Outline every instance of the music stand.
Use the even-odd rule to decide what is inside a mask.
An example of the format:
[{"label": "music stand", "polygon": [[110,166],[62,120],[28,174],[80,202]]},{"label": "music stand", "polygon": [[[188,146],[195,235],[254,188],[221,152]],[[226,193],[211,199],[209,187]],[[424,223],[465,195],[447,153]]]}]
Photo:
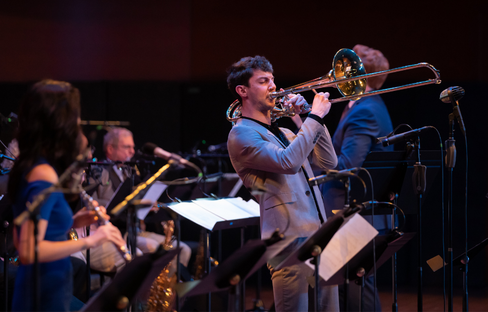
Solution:
[{"label": "music stand", "polygon": [[166,206],[178,214],[210,231],[226,229],[237,228],[259,224],[260,214],[259,205],[253,201],[246,202],[239,198],[222,198],[218,199],[208,198],[199,199],[185,202],[177,202],[166,204]]},{"label": "music stand", "polygon": [[[229,290],[234,293],[236,288],[240,281],[245,280],[290,244],[296,238],[294,237],[283,239],[281,235],[275,232],[271,238],[266,240],[250,240],[242,247],[235,252],[203,279],[184,283],[177,284],[175,288],[178,294],[181,304],[186,297],[189,297],[218,291]],[[238,300],[233,299],[229,304],[229,311],[236,311],[239,306]]]},{"label": "music stand", "polygon": [[[388,151],[384,152],[372,152],[368,154],[362,166],[368,170],[374,182],[374,199],[380,201],[392,201],[391,195],[399,194],[398,200],[396,204],[404,210],[405,214],[416,214],[416,197],[412,185],[412,176],[414,171],[415,157],[403,151]],[[421,162],[429,168],[426,184],[426,192],[427,194],[440,170],[440,151],[430,150],[421,151]],[[355,187],[356,179],[351,179],[351,196],[354,198],[361,198],[364,194],[359,194],[354,190],[363,188]],[[369,177],[363,172],[359,172],[358,176],[368,183]],[[364,197],[367,201],[372,198],[371,190],[368,189],[367,193]]]},{"label": "music stand", "polygon": [[112,210],[125,199],[127,195],[128,195],[132,192],[132,188],[133,188],[131,179],[125,179],[125,181],[119,184],[119,185],[112,196],[108,204],[107,205],[106,209],[109,214]]},{"label": "music stand", "polygon": [[[418,225],[418,275],[418,287],[419,307],[422,301],[421,252],[421,233],[420,229],[421,219],[421,208],[422,200],[426,198],[421,194],[428,194],[429,191],[440,169],[441,159],[441,151],[429,150],[421,151],[419,161],[417,149],[416,150],[403,151],[371,152],[367,157],[363,165],[371,175],[374,185],[374,198],[379,201],[392,201],[403,210],[404,214],[416,214]],[[393,311],[398,311],[397,298],[397,281],[396,254],[392,254],[392,275]],[[423,166],[429,169],[426,175],[422,177],[420,185],[415,178],[421,160]],[[380,217],[375,218],[375,222],[383,222],[387,224],[391,222],[391,228],[393,228],[395,223],[395,208],[391,214],[391,221],[383,217],[384,219]],[[369,189],[365,198],[369,200],[373,197]],[[360,171],[359,176],[366,180],[367,177]]]},{"label": "music stand", "polygon": [[[348,262],[348,273],[346,276],[346,266],[342,267],[339,271],[326,281],[322,279],[321,282],[324,285],[334,285],[342,283],[346,277],[351,281],[353,281],[361,277],[357,273],[365,270],[362,276],[366,277],[374,273],[373,266],[373,244],[370,242]],[[389,258],[406,244],[410,240],[415,236],[415,233],[406,233],[399,235],[395,231],[392,234],[376,236],[375,240],[376,250],[376,266],[379,267],[385,263]]]},{"label": "music stand", "polygon": [[121,311],[128,307],[130,303],[139,298],[142,294],[147,293],[155,279],[169,262],[179,253],[181,249],[177,249],[166,251],[160,246],[158,250],[151,254],[147,254],[137,257],[129,263],[117,274],[111,282],[105,284],[101,290],[93,297],[89,301],[80,311]]},{"label": "music stand", "polygon": [[[321,279],[320,282],[321,285],[333,285],[346,283],[346,286],[351,281],[360,280],[359,285],[360,311],[363,311],[363,290],[365,278],[375,273],[375,270],[382,265],[410,240],[416,233],[407,233],[399,235],[398,231],[390,234],[386,235],[379,235],[375,237],[375,242],[370,242],[345,265],[331,277],[327,280]],[[347,293],[344,300],[348,300]],[[376,258],[376,262],[372,259]],[[375,248],[373,253],[373,247]]]},{"label": "music stand", "polygon": [[[297,249],[282,262],[275,267],[277,269],[303,262],[314,268],[315,274],[315,285],[319,284],[319,277],[323,275],[326,280],[331,275],[340,269],[343,265],[347,265],[347,260],[351,258],[365,246],[370,241],[375,237],[378,233],[371,225],[360,216],[356,214],[359,209],[355,207],[341,210],[331,217],[312,235]],[[318,309],[319,288],[315,286],[315,309]],[[321,254],[327,247],[328,251],[323,255],[330,258],[326,260],[321,259]],[[310,262],[306,261],[311,258],[314,259]]]},{"label": "music stand", "polygon": [[488,245],[488,238],[485,239],[467,251],[467,255],[464,253],[454,259],[453,258],[452,266],[460,266],[463,273],[463,311],[468,311],[468,299],[467,270],[469,261],[479,253],[482,249]]},{"label": "music stand", "polygon": [[[222,198],[218,199],[212,198],[203,198],[191,201],[168,203],[167,207],[172,210],[180,216],[182,216],[205,229],[206,231],[205,245],[206,255],[206,262],[205,269],[206,273],[210,273],[211,269],[210,256],[210,233],[214,231],[227,229],[238,228],[255,225],[259,225],[260,217],[260,209],[258,204],[252,200],[246,202],[240,198]],[[209,291],[208,296],[208,310],[210,310],[211,302],[211,296]]]}]

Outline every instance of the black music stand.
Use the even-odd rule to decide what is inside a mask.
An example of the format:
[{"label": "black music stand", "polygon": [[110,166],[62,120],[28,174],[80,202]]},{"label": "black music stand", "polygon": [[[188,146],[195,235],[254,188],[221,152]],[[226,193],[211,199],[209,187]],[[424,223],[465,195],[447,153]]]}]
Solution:
[{"label": "black music stand", "polygon": [[[321,280],[322,285],[334,285],[343,283],[344,279],[347,277],[350,281],[354,281],[362,276],[367,277],[374,273],[373,270],[373,244],[370,242],[348,262],[348,272],[346,275],[346,266],[342,268],[327,281]],[[393,232],[386,235],[378,235],[375,239],[376,266],[379,267],[386,262],[389,258],[406,244],[410,240],[415,236],[415,233],[404,233],[400,234],[397,232]],[[362,270],[365,272],[361,274]]]},{"label": "black music stand", "polygon": [[[421,207],[422,201],[426,198],[421,194],[427,194],[431,187],[440,169],[441,161],[441,151],[431,151],[429,150],[421,151],[420,156],[421,163],[428,168],[427,174],[420,179],[418,175],[416,176],[418,164],[418,151],[414,149],[407,149],[407,151],[377,152],[370,152],[362,166],[369,171],[374,182],[374,198],[378,201],[384,201],[393,202],[402,209],[405,214],[416,214],[418,224],[418,249],[419,253],[418,260],[419,273],[418,282],[418,288],[419,306],[422,301],[421,252],[421,233],[420,229],[421,221]],[[397,298],[397,283],[396,252],[392,256],[392,288],[393,298],[392,311],[398,311]],[[393,209],[391,213],[391,220],[383,219],[380,217],[376,217],[375,222],[384,222],[394,229],[396,209]],[[373,195],[369,189],[365,197],[369,201]],[[366,180],[367,176],[363,172],[359,172],[359,176]],[[422,191],[419,196],[419,186],[421,187]],[[351,184],[355,183],[353,178]],[[418,180],[422,180],[419,185]],[[365,214],[370,213],[366,210]]]},{"label": "black music stand", "polygon": [[463,274],[463,311],[469,311],[468,306],[469,306],[468,301],[468,297],[467,272],[468,264],[482,249],[488,245],[488,238],[485,239],[467,251],[467,256],[465,252],[454,259],[453,258],[452,266],[460,266],[460,270],[462,270]]},{"label": "black music stand", "polygon": [[[283,261],[275,267],[276,269],[306,261],[311,258],[315,258],[311,262],[314,266],[315,276],[315,285],[319,285],[320,275],[319,267],[321,266],[321,262],[320,258],[323,251],[339,230],[344,225],[355,217],[362,218],[362,217],[354,215],[359,211],[360,207],[349,207],[339,211],[334,215],[328,218],[326,222],[297,249]],[[315,309],[317,312],[318,306],[319,291],[318,287],[314,287],[314,301]],[[371,240],[379,233],[371,227],[366,221],[362,220],[371,230],[367,229],[370,233],[363,233],[368,236],[373,230],[375,234],[371,236]],[[346,254],[351,254],[354,249],[351,251],[347,251]],[[341,234],[347,237],[350,233],[346,234]]]},{"label": "black music stand", "polygon": [[[390,258],[411,239],[415,236],[415,233],[403,233],[393,232],[387,235],[379,235],[375,238],[375,242],[371,241],[345,265],[327,281],[321,279],[320,283],[323,285],[333,285],[342,284],[346,281],[347,285],[351,281],[358,281],[360,292],[359,296],[360,300],[360,311],[363,311],[363,291],[365,280],[365,278],[375,273],[375,270],[385,263]],[[344,299],[347,300],[347,293]]]},{"label": "black music stand", "polygon": [[236,292],[239,282],[246,279],[259,269],[268,261],[289,245],[295,238],[293,237],[285,239],[276,231],[271,238],[266,240],[248,240],[245,245],[236,251],[221,264],[210,272],[211,273],[201,280],[177,284],[175,287],[181,304],[185,298],[219,291],[230,290],[231,295],[230,298],[228,311],[237,311],[239,308],[239,303],[238,296],[233,296]]},{"label": "black music stand", "polygon": [[89,301],[80,311],[122,311],[143,294],[147,293],[153,282],[165,267],[180,251],[180,249],[165,251],[161,245],[156,252],[137,257],[118,273],[111,282],[105,284],[101,290],[93,297]]},{"label": "black music stand", "polygon": [[[396,204],[401,207],[406,214],[417,214],[417,208],[416,196],[412,184],[412,176],[414,172],[414,165],[416,161],[416,155],[403,151],[388,151],[384,152],[373,152],[369,153],[362,166],[368,170],[374,182],[374,198],[378,201],[393,201],[392,196],[399,195]],[[428,172],[425,192],[427,194],[440,170],[441,158],[441,152],[433,150],[421,151],[421,162],[429,168]],[[363,198],[367,201],[371,200],[372,196],[370,188],[364,196],[355,191],[357,189],[362,189],[362,187],[355,187],[356,179],[351,179],[351,198]],[[358,176],[368,183],[369,177],[363,172],[359,172]]]},{"label": "black music stand", "polygon": [[[119,185],[112,196],[112,197],[107,205],[106,209],[109,214],[110,214],[112,210],[126,198],[126,196],[133,192],[133,188],[131,179],[125,179],[125,181],[119,184]],[[105,186],[108,187],[110,186]]]}]

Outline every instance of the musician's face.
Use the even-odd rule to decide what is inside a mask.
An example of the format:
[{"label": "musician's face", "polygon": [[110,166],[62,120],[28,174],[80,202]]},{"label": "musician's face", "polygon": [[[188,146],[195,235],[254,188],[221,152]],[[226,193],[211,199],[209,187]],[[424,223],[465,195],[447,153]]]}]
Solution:
[{"label": "musician's face", "polygon": [[249,87],[245,87],[246,94],[247,100],[257,109],[261,111],[271,110],[275,104],[275,99],[271,99],[269,96],[269,93],[276,91],[276,86],[274,82],[274,78],[273,74],[269,72],[265,72],[261,70],[254,70],[253,76],[249,80]]},{"label": "musician's face", "polygon": [[134,156],[135,152],[135,147],[134,142],[132,136],[120,136],[117,145],[110,145],[107,149],[107,158],[113,161],[128,161]]}]

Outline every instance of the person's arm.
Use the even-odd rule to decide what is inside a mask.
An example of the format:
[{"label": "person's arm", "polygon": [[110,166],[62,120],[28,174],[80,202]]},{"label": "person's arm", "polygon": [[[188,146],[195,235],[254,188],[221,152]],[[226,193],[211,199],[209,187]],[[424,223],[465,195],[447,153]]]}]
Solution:
[{"label": "person's arm", "polygon": [[[48,224],[48,220],[40,219],[38,223],[38,234],[37,238],[38,244],[38,258],[39,262],[48,262],[58,260],[66,257],[78,251],[97,246],[106,241],[113,241],[117,246],[122,246],[126,243],[121,236],[120,232],[117,228],[110,224],[101,227],[89,237],[80,239],[76,241],[72,240],[64,241],[48,241],[44,239]],[[32,220],[28,220],[21,225],[19,234],[15,228],[14,237],[14,242],[19,253],[20,261],[24,264],[32,264],[34,261],[34,224]],[[58,179],[57,175],[53,168],[46,164],[42,164],[33,168],[26,177],[28,182],[40,181],[44,181],[52,184],[57,183]],[[42,190],[36,189],[37,194]],[[35,196],[36,192],[30,195]]]},{"label": "person's arm", "polygon": [[377,122],[376,117],[372,111],[367,109],[358,109],[349,119],[347,125],[345,125],[344,134],[338,161],[337,169],[340,170],[356,167],[361,167],[366,157],[370,151],[374,140],[379,132],[379,126]]},{"label": "person's arm", "polygon": [[[336,167],[338,162],[337,156],[334,148],[330,134],[326,126],[322,126],[324,133],[319,137],[311,154],[309,158],[311,166],[321,169],[331,169]],[[315,121],[319,122],[317,119]]]},{"label": "person's arm", "polygon": [[[95,247],[106,241],[112,241],[121,246],[125,244],[120,232],[117,228],[110,224],[100,227],[93,234],[88,237],[76,240],[56,241],[52,241],[44,240],[45,234],[48,224],[47,220],[41,219],[38,223],[38,262],[49,262],[58,260],[67,257],[76,252]],[[34,224],[32,220],[28,220],[21,226],[19,238],[16,245],[19,254],[19,258],[22,264],[32,264],[34,261],[34,236],[33,234]],[[17,232],[14,228],[14,237],[17,237]]]},{"label": "person's arm", "polygon": [[[263,139],[260,133],[252,128],[240,125],[234,127],[229,134],[228,145],[229,152],[232,158],[240,163],[242,167],[270,172],[286,174],[292,174],[297,173],[301,166],[313,150],[315,145],[322,135],[326,135],[324,128],[321,124],[312,118],[308,117],[305,121],[299,133],[286,149],[268,141]],[[318,93],[315,98],[311,114],[316,115],[321,118],[327,114],[330,108],[330,104],[327,99],[328,94]],[[335,156],[333,158],[329,165],[335,164]]]}]

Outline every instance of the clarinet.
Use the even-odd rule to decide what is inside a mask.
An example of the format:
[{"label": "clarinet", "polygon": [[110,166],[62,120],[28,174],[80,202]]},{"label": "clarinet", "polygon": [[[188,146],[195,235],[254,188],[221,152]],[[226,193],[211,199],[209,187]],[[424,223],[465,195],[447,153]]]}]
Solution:
[{"label": "clarinet", "polygon": [[[107,220],[106,220],[102,217],[100,208],[99,207],[95,207],[93,203],[93,198],[89,195],[87,194],[85,190],[82,190],[81,195],[83,200],[87,202],[88,204],[88,209],[91,210],[95,211],[98,218],[98,225],[105,225],[109,223],[111,222]],[[132,258],[129,252],[127,247],[125,245],[124,246],[120,246],[120,247],[116,246],[118,250],[126,261],[127,262],[131,261]]]}]

